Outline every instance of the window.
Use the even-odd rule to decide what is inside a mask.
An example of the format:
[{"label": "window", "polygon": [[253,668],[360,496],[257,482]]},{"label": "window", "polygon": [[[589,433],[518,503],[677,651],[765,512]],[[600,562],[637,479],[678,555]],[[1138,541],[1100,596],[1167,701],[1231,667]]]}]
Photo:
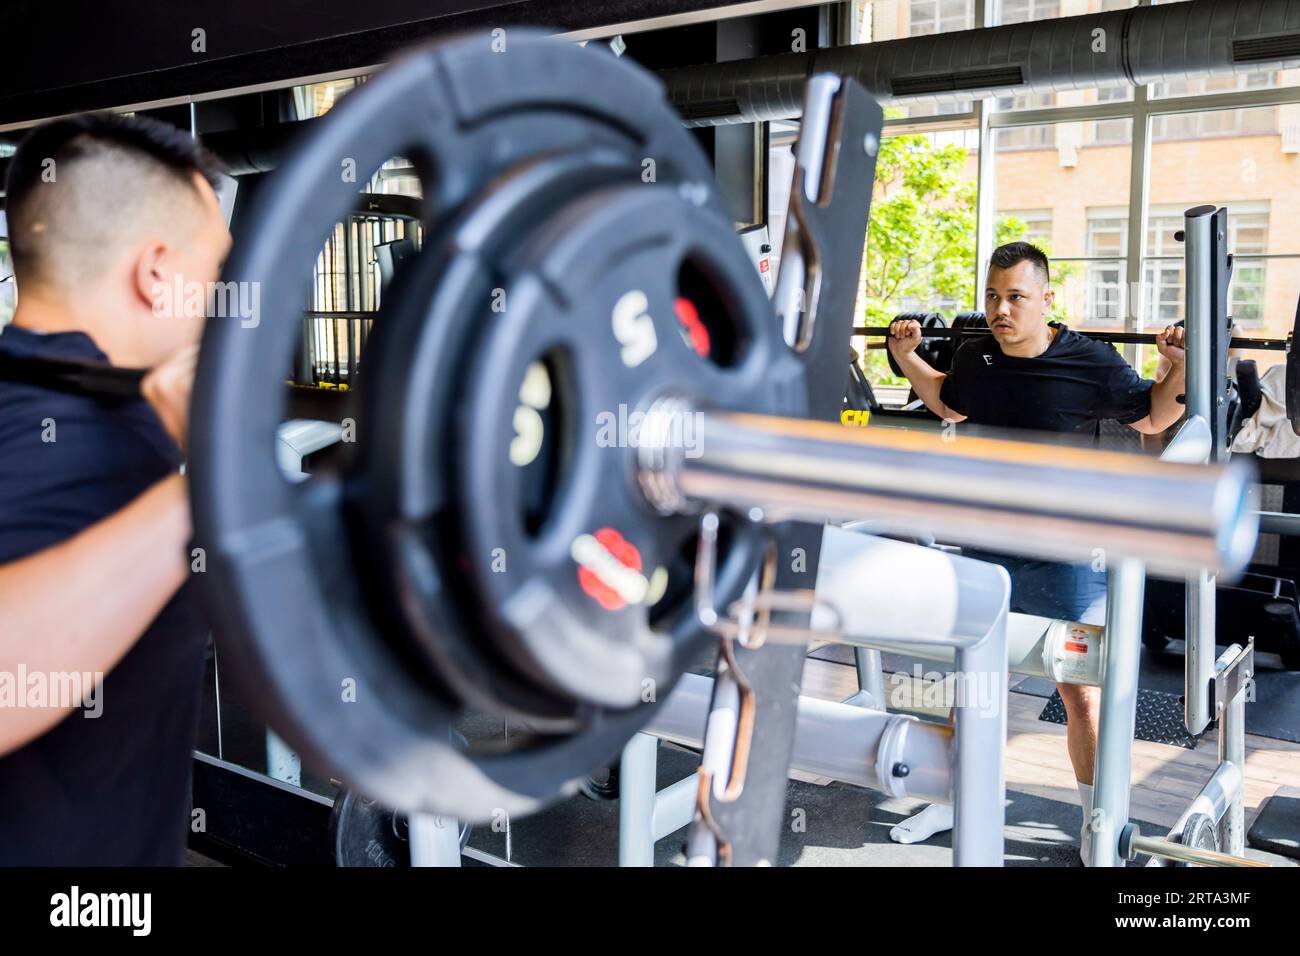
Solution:
[{"label": "window", "polygon": [[[1114,145],[1090,143],[1094,124],[1085,121],[998,129],[994,143],[996,243],[1023,237],[1038,244],[1051,258],[1055,296],[1053,315],[1075,327],[1114,328],[1123,326],[1126,299],[1123,293],[1126,264],[1123,228],[1096,210],[1114,208],[1120,217],[1127,214],[1130,155],[1126,143],[1131,140],[1132,119],[1116,119],[1116,137],[1123,143]],[[1008,146],[1002,133],[1020,133]],[[1022,219],[1032,202],[1033,220]],[[1025,142],[1051,144],[1034,148],[1023,146]],[[1100,199],[1106,207],[1093,205]]]},{"label": "window", "polygon": [[[975,24],[975,0],[853,0],[850,43],[870,43],[912,36],[929,35],[973,28]],[[954,97],[942,100],[929,99],[913,103],[892,105],[886,114],[891,118],[910,118],[968,113],[974,108],[970,98]]]},{"label": "window", "polygon": [[[997,131],[996,146],[999,150],[1024,149],[1041,149],[1054,147],[1056,126],[1051,125],[1005,127]],[[995,111],[1004,112],[1017,110],[1045,108],[1055,106],[1055,93],[1038,94],[1030,93],[997,98],[995,102]]]},{"label": "window", "polygon": [[908,11],[909,36],[919,36],[958,30],[971,29],[974,25],[974,10],[972,0],[910,0]]},{"label": "window", "polygon": [[[1144,268],[1144,282],[1147,292],[1147,307],[1144,313],[1144,326],[1159,327],[1184,318],[1185,275],[1184,246],[1173,237],[1184,227],[1184,210],[1199,204],[1198,200],[1152,208],[1148,217],[1147,244],[1147,261]],[[1250,255],[1267,253],[1268,202],[1229,205],[1228,251],[1234,256],[1234,267],[1230,289],[1229,311],[1234,321],[1245,328],[1259,329],[1263,323],[1266,294],[1266,260],[1250,259]]]},{"label": "window", "polygon": [[1125,300],[1124,294],[1125,270],[1127,250],[1127,209],[1095,209],[1088,209],[1087,253],[1088,257],[1084,312],[1081,318],[1087,326],[1098,328],[1123,328]]},{"label": "window", "polygon": [[1152,118],[1151,137],[1153,141],[1200,139],[1209,137],[1267,135],[1279,133],[1278,108],[1274,107],[1158,115]]},{"label": "window", "polygon": [[[997,22],[1002,25],[1040,21],[1061,17],[1123,9],[1136,5],[1136,0],[1002,0],[996,7],[998,11]],[[1078,106],[1104,102],[1132,100],[1132,88],[1125,85],[1108,90],[1085,90],[1039,93],[998,98],[997,111],[1040,109],[1062,106]],[[995,9],[995,4],[991,1],[985,5],[991,10]]]},{"label": "window", "polygon": [[1250,89],[1265,89],[1300,85],[1300,69],[1259,71],[1186,79],[1170,79],[1150,84],[1149,95],[1151,99],[1164,99],[1198,95],[1226,93]]},{"label": "window", "polygon": [[319,117],[327,113],[344,94],[364,82],[364,78],[350,77],[337,80],[318,82],[295,87],[292,89],[295,111],[299,120],[309,119]]},{"label": "window", "polygon": [[[972,108],[969,100],[891,105],[886,116],[919,121],[889,125],[889,132],[925,130],[929,150],[952,144],[965,151],[960,177],[943,172],[945,199],[901,196],[897,181],[884,190],[878,182],[860,304],[868,323],[902,308],[949,312],[980,306],[978,300],[966,301],[968,282],[983,285],[971,251],[975,235],[991,235],[994,244],[1021,238],[1041,246],[1051,259],[1057,315],[1076,327],[1116,330],[1163,324],[1184,317],[1183,247],[1172,240],[1187,207],[1209,203],[1228,207],[1234,268],[1229,304],[1235,321],[1252,335],[1283,336],[1292,327],[1300,286],[1300,79],[1300,69],[1251,71],[1192,79],[1171,78],[1149,86],[1136,104],[1136,90],[1122,83],[1102,88],[1005,95],[991,99],[987,142],[974,130],[943,130],[941,113]],[[1025,23],[1132,7],[1137,0],[988,0],[982,4],[925,0],[855,0],[856,38],[864,42],[966,29],[984,12],[990,23]],[[1144,138],[1149,157],[1139,191],[1132,189],[1134,125],[1138,117],[1149,124]],[[977,224],[958,186],[986,200],[978,209],[993,220]],[[983,170],[993,181],[979,184],[975,157],[980,146],[994,150]],[[1148,222],[1148,235],[1130,241],[1130,229],[1139,215]],[[1280,357],[1263,352],[1256,358],[1265,366]],[[972,279],[957,281],[968,267]],[[936,247],[938,232],[950,234]],[[926,238],[913,242],[915,228]]]},{"label": "window", "polygon": [[1060,0],[1002,0],[1000,23],[1008,24],[1033,21],[1057,17],[1061,15],[1061,7]]},{"label": "window", "polygon": [[1041,248],[1050,248],[1052,227],[1052,214],[1050,209],[1000,211],[998,216],[996,241],[999,245],[1014,241],[1024,241],[1029,242]]},{"label": "window", "polygon": [[[1148,226],[1142,272],[1144,306],[1141,319],[1148,327],[1182,319],[1184,307],[1183,247],[1172,238],[1182,226],[1184,209],[1207,203],[1225,206],[1229,212],[1229,251],[1235,256],[1230,294],[1230,314],[1242,329],[1256,335],[1283,336],[1292,328],[1300,285],[1300,234],[1294,226],[1300,219],[1300,145],[1289,141],[1286,130],[1295,123],[1300,104],[1285,104],[1276,106],[1231,108],[1154,117],[1149,169]],[[1197,133],[1195,139],[1156,138],[1155,131],[1161,120],[1167,135],[1176,129],[1182,134]],[[1279,359],[1262,352],[1255,357],[1263,366]]]}]

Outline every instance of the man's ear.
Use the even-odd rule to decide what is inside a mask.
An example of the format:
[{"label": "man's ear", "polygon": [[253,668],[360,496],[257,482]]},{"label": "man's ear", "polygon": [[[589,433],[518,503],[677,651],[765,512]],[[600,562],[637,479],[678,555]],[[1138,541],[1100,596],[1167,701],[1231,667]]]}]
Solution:
[{"label": "man's ear", "polygon": [[133,291],[140,302],[156,312],[161,307],[165,305],[165,297],[170,290],[170,284],[164,270],[164,262],[167,250],[165,244],[158,242],[151,242],[141,246],[136,256],[133,271]]},{"label": "man's ear", "polygon": [[1045,292],[1043,297],[1044,303],[1044,316],[1050,314],[1054,301],[1055,291],[1049,288]]}]

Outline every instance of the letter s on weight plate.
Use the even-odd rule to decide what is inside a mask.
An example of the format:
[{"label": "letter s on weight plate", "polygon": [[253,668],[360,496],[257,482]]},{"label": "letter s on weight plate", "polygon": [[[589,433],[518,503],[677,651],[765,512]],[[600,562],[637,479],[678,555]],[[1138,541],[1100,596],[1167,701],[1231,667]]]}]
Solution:
[{"label": "letter s on weight plate", "polygon": [[620,297],[613,308],[611,324],[614,335],[622,346],[621,359],[628,368],[636,368],[657,350],[657,338],[653,320],[647,312],[648,299],[641,290],[631,290]]}]

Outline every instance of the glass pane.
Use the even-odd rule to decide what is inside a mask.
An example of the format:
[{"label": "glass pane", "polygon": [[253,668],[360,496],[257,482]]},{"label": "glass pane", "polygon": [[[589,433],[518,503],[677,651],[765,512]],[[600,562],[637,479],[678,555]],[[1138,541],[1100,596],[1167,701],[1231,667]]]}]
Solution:
[{"label": "glass pane", "polygon": [[[1136,0],[1001,0],[998,24],[1020,23],[1122,9],[1136,5]],[[1056,106],[1077,106],[1108,102],[1130,101],[1133,97],[1132,87],[1119,86],[1107,89],[1023,94],[997,98],[996,109],[1002,111],[1048,108]]]},{"label": "glass pane", "polygon": [[[1123,250],[1087,248],[1089,210],[1103,203],[1108,207],[1126,208],[1129,190],[1131,119],[1112,120],[1112,140],[1097,140],[1093,123],[1077,122],[997,129],[995,139],[995,208],[999,219],[1022,217],[1025,208],[1037,209],[1050,225],[1043,239],[1047,254],[1063,258],[1109,254]],[[1004,225],[999,223],[999,241],[1004,241]]]},{"label": "glass pane", "polygon": [[[1148,233],[1145,253],[1149,256],[1182,255],[1181,246],[1173,241],[1173,233],[1181,228],[1183,210],[1204,203],[1228,206],[1231,232],[1230,251],[1236,254],[1300,254],[1300,238],[1295,227],[1300,215],[1300,103],[1282,106],[1212,111],[1153,117],[1149,184]],[[1172,136],[1173,129],[1181,130],[1183,135]]]},{"label": "glass pane", "polygon": [[293,87],[294,106],[299,120],[314,118],[321,116],[328,112],[343,95],[364,81],[356,76],[335,80],[325,81]]},{"label": "glass pane", "polygon": [[[1284,338],[1294,323],[1300,288],[1300,256],[1268,259],[1235,258],[1229,294],[1229,312],[1239,335]],[[1151,330],[1184,319],[1184,261],[1178,258],[1169,260],[1146,260],[1143,269],[1143,326]],[[1261,370],[1285,361],[1285,354],[1280,351],[1244,352],[1244,357],[1255,359]],[[1144,363],[1154,363],[1156,350],[1145,347]],[[1181,228],[1181,214],[1177,221]]]},{"label": "glass pane", "polygon": [[1125,292],[1125,277],[1126,261],[1118,258],[1111,260],[1078,262],[1059,260],[1052,262],[1056,273],[1058,308],[1073,319],[1078,328],[1106,330],[1120,330],[1124,328],[1127,304]]},{"label": "glass pane", "polygon": [[1176,97],[1295,86],[1300,85],[1300,69],[1290,69],[1225,75],[1187,79],[1172,79],[1149,84],[1149,97],[1154,100]]},{"label": "glass pane", "polygon": [[[860,323],[870,326],[883,326],[901,311],[939,311],[950,317],[975,306],[976,185],[978,170],[978,135],[974,129],[885,137],[879,155],[858,300]],[[903,384],[890,374],[883,350],[866,351],[865,370],[875,382]]]},{"label": "glass pane", "polygon": [[1002,0],[999,5],[1000,13],[997,20],[998,24],[1007,24],[1027,22],[1067,16],[1074,16],[1129,8],[1136,5],[1137,0]]},{"label": "glass pane", "polygon": [[[852,0],[852,43],[866,43],[969,29],[975,26],[975,0]],[[967,98],[948,102],[929,101],[892,107],[889,113],[890,117],[914,117],[957,114],[972,111],[972,101]]]},{"label": "glass pane", "polygon": [[1300,154],[1300,103],[1275,106],[1216,110],[1154,116],[1151,121],[1151,138],[1154,143],[1173,141],[1247,137],[1274,140],[1274,145],[1287,155]]},{"label": "glass pane", "polygon": [[1132,120],[1107,120],[1110,136],[1098,137],[1095,123],[1064,123],[1000,129],[995,134],[995,210],[996,244],[1023,239],[1041,248],[1052,259],[1053,317],[1074,327],[1108,329],[1123,328],[1127,301],[1124,286],[1126,267],[1126,227]]}]

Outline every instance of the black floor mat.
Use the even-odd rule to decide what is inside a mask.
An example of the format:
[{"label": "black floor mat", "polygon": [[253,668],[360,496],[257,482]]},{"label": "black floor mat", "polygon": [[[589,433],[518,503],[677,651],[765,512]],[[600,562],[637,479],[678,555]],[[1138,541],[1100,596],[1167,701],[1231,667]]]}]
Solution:
[{"label": "black floor mat", "polygon": [[[1183,707],[1179,696],[1162,692],[1139,689],[1136,713],[1136,739],[1182,747],[1186,749],[1195,749],[1197,741],[1185,731]],[[1060,724],[1067,724],[1066,712],[1059,693],[1054,693],[1039,716],[1040,720]]]},{"label": "black floor mat", "polygon": [[1248,832],[1248,842],[1251,847],[1300,860],[1300,797],[1274,795],[1265,800],[1254,823]]},{"label": "black floor mat", "polygon": [[[1256,652],[1255,699],[1245,706],[1247,734],[1300,743],[1300,672],[1283,670],[1276,655]],[[1184,671],[1183,641],[1172,641],[1162,653],[1143,648],[1139,681],[1141,687],[1181,695],[1183,691]]]}]

